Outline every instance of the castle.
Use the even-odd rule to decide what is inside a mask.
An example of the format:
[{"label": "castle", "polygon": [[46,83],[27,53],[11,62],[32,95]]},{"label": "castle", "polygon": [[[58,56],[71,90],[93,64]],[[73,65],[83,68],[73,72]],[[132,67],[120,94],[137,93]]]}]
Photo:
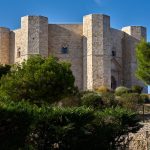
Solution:
[{"label": "castle", "polygon": [[142,39],[146,39],[146,28],[141,26],[130,26],[122,28],[122,30],[118,30],[110,27],[110,17],[106,15],[100,14],[91,14],[83,17],[83,24],[48,24],[48,18],[41,16],[26,16],[21,18],[21,28],[16,30],[11,31],[10,29],[1,27],[0,30],[0,64],[11,64],[21,62],[26,59],[31,55],[40,54],[45,57],[49,55],[53,55],[57,57],[61,60],[66,60],[72,63],[72,70],[76,80],[76,85],[82,90],[88,89],[90,90],[98,87],[102,85],[106,86],[110,88],[115,89],[117,86],[122,85],[129,87],[133,85],[144,85],[136,79],[135,74],[136,67],[135,48],[138,42]]}]

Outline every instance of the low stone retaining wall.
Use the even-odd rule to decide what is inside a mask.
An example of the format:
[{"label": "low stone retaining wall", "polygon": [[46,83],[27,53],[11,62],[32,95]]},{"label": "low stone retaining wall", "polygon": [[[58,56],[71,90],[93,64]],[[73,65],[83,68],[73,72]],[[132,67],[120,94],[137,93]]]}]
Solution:
[{"label": "low stone retaining wall", "polygon": [[130,140],[127,150],[150,150],[150,122],[146,122],[148,123],[141,123],[143,126],[137,133],[133,134],[129,134],[130,139],[131,137],[131,142]]}]

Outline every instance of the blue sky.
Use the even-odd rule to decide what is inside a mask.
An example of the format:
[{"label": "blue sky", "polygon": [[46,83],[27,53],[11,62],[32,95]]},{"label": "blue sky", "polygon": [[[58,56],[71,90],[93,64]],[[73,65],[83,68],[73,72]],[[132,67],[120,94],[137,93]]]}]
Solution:
[{"label": "blue sky", "polygon": [[100,13],[107,14],[111,16],[111,26],[119,29],[125,26],[132,25],[139,25],[146,26],[148,30],[148,39],[150,42],[150,0],[1,0],[0,11],[0,26],[10,27],[8,28],[14,29],[18,28],[20,25],[20,18],[21,16],[30,15],[41,15],[49,17],[49,23],[78,23],[82,22],[82,17],[85,15],[92,13]]}]

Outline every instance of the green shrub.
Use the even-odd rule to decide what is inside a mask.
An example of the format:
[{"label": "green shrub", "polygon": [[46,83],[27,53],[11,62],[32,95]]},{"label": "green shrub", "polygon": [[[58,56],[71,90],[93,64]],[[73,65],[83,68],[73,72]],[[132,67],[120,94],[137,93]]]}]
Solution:
[{"label": "green shrub", "polygon": [[140,95],[142,100],[146,103],[150,103],[150,99],[148,94],[142,94]]},{"label": "green shrub", "polygon": [[[26,143],[26,137],[28,136],[29,132],[29,130],[33,117],[29,112],[31,109],[31,106],[27,104],[23,104],[23,103],[16,104],[10,101],[6,102],[6,101],[4,102],[0,101],[0,140],[0,149],[5,150],[16,150],[20,148],[20,147],[24,147]],[[34,108],[34,107],[32,108],[33,110]]]},{"label": "green shrub", "polygon": [[133,93],[137,93],[141,94],[143,89],[143,87],[137,85],[133,85],[135,86],[132,86],[131,90]]},{"label": "green shrub", "polygon": [[83,96],[86,94],[93,93],[97,93],[97,92],[89,90],[85,91],[82,91],[79,93],[81,98]]},{"label": "green shrub", "polygon": [[60,101],[53,104],[54,106],[67,107],[76,107],[80,105],[80,98],[77,96],[68,96],[70,97],[66,97],[61,100]]},{"label": "green shrub", "polygon": [[126,93],[128,94],[123,94],[122,96],[117,98],[119,105],[122,107],[136,111],[138,111],[139,105],[143,104],[144,102],[140,95],[141,94],[135,93]]},{"label": "green shrub", "polygon": [[146,85],[150,85],[150,42],[146,42],[146,40],[142,39],[144,40],[142,40],[137,44],[136,49],[136,56],[137,64],[136,75],[138,78],[139,79],[143,81]]},{"label": "green shrub", "polygon": [[11,66],[9,65],[4,65],[0,64],[0,78],[4,75],[5,75],[10,72]]},{"label": "green shrub", "polygon": [[95,91],[101,93],[106,93],[110,91],[106,86],[102,86],[98,87]]},{"label": "green shrub", "polygon": [[103,111],[95,111],[90,108],[81,107],[71,108],[63,108],[55,107],[51,108],[46,106],[38,107],[35,105],[31,105],[26,102],[22,102],[16,103],[8,101],[9,102],[4,102],[0,101],[0,146],[2,150],[32,149],[34,150],[43,149],[45,150],[54,149],[57,147],[58,150],[75,150],[84,149],[88,150],[107,149],[115,149],[118,144],[122,142],[116,141],[121,135],[125,135],[131,132],[138,130],[139,126],[138,121],[136,114],[132,112],[125,109],[118,108],[114,108],[106,109]]},{"label": "green shrub", "polygon": [[53,57],[43,58],[40,56],[34,56],[29,59],[25,61],[20,65],[16,65],[8,75],[2,77],[1,81],[0,82],[0,93],[3,93],[3,96],[8,97],[12,100],[15,101],[19,101],[23,99],[30,102],[38,104],[45,103],[45,102],[50,103],[50,104],[63,98],[71,94],[74,94],[77,90],[74,86],[74,81],[75,81],[74,77],[70,68],[71,66],[70,64],[66,62],[62,62],[58,61],[58,59]]},{"label": "green shrub", "polygon": [[103,93],[102,96],[102,100],[104,104],[104,108],[105,106],[106,108],[109,107],[115,107],[119,104],[118,103],[115,97],[114,93],[108,92],[107,93]]},{"label": "green shrub", "polygon": [[129,89],[127,87],[119,86],[121,87],[117,87],[115,91],[115,95],[117,96],[121,96],[122,94],[129,93]]},{"label": "green shrub", "polygon": [[83,94],[83,96],[81,98],[81,105],[83,105],[89,107],[97,108],[98,109],[103,107],[103,102],[100,94],[99,94],[95,92],[88,92],[90,93]]}]

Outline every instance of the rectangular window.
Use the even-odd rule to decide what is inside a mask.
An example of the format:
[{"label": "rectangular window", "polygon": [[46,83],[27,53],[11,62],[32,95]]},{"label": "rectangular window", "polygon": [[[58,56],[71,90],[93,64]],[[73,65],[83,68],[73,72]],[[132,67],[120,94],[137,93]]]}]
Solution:
[{"label": "rectangular window", "polygon": [[63,54],[68,54],[68,47],[62,47],[61,52]]},{"label": "rectangular window", "polygon": [[17,57],[18,59],[21,55],[21,52],[19,51],[17,51]]},{"label": "rectangular window", "polygon": [[116,55],[116,51],[112,51],[112,56],[115,57]]}]

